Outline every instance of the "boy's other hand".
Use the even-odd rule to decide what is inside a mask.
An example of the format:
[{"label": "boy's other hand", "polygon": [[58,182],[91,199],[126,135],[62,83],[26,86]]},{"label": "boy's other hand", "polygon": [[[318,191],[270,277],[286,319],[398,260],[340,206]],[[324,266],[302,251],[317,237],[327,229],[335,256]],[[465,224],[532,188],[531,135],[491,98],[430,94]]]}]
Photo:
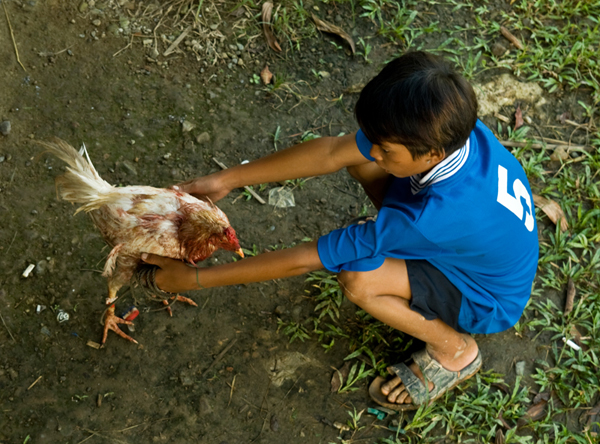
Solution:
[{"label": "boy's other hand", "polygon": [[194,268],[187,265],[181,261],[168,258],[148,253],[142,253],[141,258],[145,263],[152,264],[159,267],[155,275],[155,284],[162,290],[171,293],[178,293],[198,289],[195,280],[195,272]]},{"label": "boy's other hand", "polygon": [[205,199],[207,198],[214,203],[226,196],[232,190],[223,186],[219,180],[212,175],[199,177],[173,186],[174,190],[185,192],[194,196],[200,199]]}]

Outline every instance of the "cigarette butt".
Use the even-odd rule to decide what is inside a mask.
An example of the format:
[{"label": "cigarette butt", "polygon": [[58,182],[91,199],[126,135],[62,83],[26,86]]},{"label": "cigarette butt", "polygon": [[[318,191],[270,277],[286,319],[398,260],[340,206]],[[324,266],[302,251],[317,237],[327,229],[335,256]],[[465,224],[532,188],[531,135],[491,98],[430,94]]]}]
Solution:
[{"label": "cigarette butt", "polygon": [[574,342],[565,338],[563,338],[563,342],[564,342],[569,346],[575,350],[578,351],[582,348]]},{"label": "cigarette butt", "polygon": [[100,349],[101,348],[101,344],[95,342],[90,340],[88,340],[86,344],[87,345],[91,347],[96,349]]},{"label": "cigarette butt", "polygon": [[22,274],[22,277],[26,278],[30,275],[31,271],[35,268],[35,265],[34,264],[30,264],[25,270]]}]

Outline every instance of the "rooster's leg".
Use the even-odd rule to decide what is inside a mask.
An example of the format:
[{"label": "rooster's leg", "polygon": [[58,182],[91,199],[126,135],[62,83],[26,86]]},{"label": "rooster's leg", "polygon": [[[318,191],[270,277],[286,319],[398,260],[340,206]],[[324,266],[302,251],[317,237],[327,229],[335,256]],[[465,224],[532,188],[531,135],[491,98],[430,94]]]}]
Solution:
[{"label": "rooster's leg", "polygon": [[105,304],[109,305],[106,311],[104,319],[104,327],[102,343],[103,345],[106,341],[108,333],[110,329],[123,338],[128,340],[137,344],[138,342],[123,332],[118,325],[121,324],[133,325],[133,322],[125,320],[115,315],[115,307],[113,302],[117,300],[117,292],[122,287],[124,282],[128,282],[131,276],[128,274],[121,271],[123,270],[119,270],[109,278],[108,287],[108,297]]},{"label": "rooster's leg", "polygon": [[[176,298],[177,301],[180,301],[196,307],[199,306],[191,299],[183,296],[177,295],[170,298],[171,301]],[[162,303],[167,306],[166,309],[169,315],[169,316],[173,317],[171,306],[174,302],[169,302],[166,300],[162,300]]]},{"label": "rooster's leg", "polygon": [[118,324],[122,324],[133,325],[133,322],[125,320],[119,317],[114,314],[115,306],[111,305],[107,310],[105,315],[104,322],[104,331],[103,335],[102,344],[104,344],[106,340],[109,329],[113,331],[121,337],[137,344],[138,342],[134,339],[127,335],[119,328]]}]

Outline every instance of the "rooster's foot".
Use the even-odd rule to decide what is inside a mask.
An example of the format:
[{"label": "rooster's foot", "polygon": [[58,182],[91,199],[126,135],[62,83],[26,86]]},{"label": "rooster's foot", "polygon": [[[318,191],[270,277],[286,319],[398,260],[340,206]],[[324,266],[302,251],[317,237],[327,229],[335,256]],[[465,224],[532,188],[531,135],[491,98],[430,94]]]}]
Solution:
[{"label": "rooster's foot", "polygon": [[114,314],[115,308],[114,304],[107,309],[104,319],[104,331],[103,335],[102,344],[104,344],[107,338],[108,331],[111,330],[123,338],[135,343],[138,344],[136,340],[127,335],[119,328],[118,324],[133,325],[133,322],[125,320],[119,317]]},{"label": "rooster's foot", "polygon": [[[171,301],[176,298],[177,301],[180,301],[196,307],[199,306],[191,299],[183,296],[177,295],[170,298]],[[169,315],[169,316],[173,317],[171,306],[173,302],[170,302],[166,300],[162,300],[162,303],[167,306],[166,309]]]}]

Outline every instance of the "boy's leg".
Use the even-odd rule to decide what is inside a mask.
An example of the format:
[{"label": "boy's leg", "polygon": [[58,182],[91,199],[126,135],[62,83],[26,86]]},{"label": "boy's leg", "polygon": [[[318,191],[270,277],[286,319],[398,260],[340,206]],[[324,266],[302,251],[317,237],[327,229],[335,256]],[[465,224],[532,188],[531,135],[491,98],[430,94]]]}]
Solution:
[{"label": "boy's leg", "polygon": [[[477,344],[471,336],[458,332],[439,319],[428,321],[420,314],[410,309],[408,304],[412,296],[405,260],[388,258],[379,269],[368,272],[352,272],[342,271],[338,277],[341,287],[348,298],[375,318],[426,343],[428,354],[449,371],[460,371],[474,361],[478,353]],[[382,386],[382,391],[390,403],[410,403],[411,400],[398,377],[392,379]],[[412,364],[410,368],[422,381],[423,377],[416,364]]]},{"label": "boy's leg", "polygon": [[381,168],[376,164],[374,162],[356,166],[348,167],[347,170],[352,177],[356,179],[360,183],[371,201],[378,210],[381,208],[384,197],[389,185],[392,176]]}]

